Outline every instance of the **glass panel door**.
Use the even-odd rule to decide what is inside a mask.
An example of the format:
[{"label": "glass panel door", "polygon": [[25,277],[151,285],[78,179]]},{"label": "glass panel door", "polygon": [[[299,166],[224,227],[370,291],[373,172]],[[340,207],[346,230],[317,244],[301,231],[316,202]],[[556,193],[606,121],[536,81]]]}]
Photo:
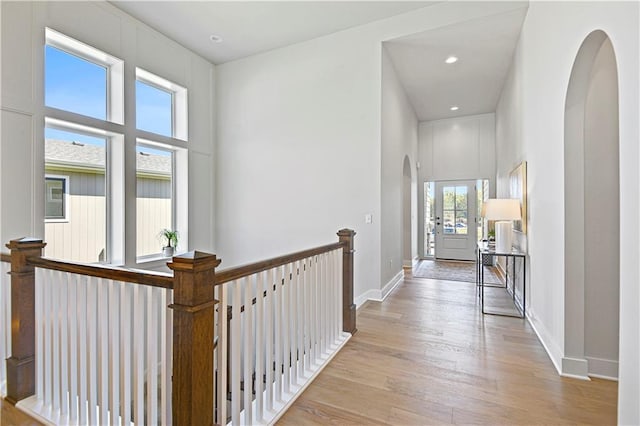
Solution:
[{"label": "glass panel door", "polygon": [[475,260],[475,246],[477,238],[476,216],[476,204],[475,181],[453,181],[451,182],[436,182],[435,189],[435,203],[436,207],[435,228],[435,256],[442,259]]}]

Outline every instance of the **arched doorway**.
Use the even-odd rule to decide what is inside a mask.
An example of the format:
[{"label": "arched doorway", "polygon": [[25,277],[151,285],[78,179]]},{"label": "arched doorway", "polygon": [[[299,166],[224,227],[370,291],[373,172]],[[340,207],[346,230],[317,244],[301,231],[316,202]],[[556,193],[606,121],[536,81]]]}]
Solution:
[{"label": "arched doorway", "polygon": [[585,40],[579,50],[573,66],[568,88],[565,109],[564,174],[565,192],[565,333],[562,373],[583,377],[592,376],[618,378],[619,316],[619,257],[620,233],[624,226],[620,220],[618,84],[616,59],[612,43],[605,33],[599,30],[591,33]]},{"label": "arched doorway", "polygon": [[412,268],[412,219],[411,215],[412,209],[412,193],[411,189],[412,185],[412,180],[411,165],[408,156],[405,156],[403,165],[402,206],[402,241],[403,267],[408,268]]}]

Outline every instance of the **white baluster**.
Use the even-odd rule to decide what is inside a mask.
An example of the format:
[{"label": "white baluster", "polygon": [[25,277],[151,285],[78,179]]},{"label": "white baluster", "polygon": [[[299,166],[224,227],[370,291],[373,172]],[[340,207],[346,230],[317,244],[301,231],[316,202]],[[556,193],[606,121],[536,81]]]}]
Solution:
[{"label": "white baluster", "polygon": [[282,361],[282,370],[283,392],[289,393],[290,389],[290,371],[292,352],[291,354],[290,337],[290,308],[289,303],[290,299],[291,279],[291,264],[282,266],[283,273],[282,300],[281,311],[282,325],[281,329],[282,337],[282,350],[283,354]]},{"label": "white baluster", "polygon": [[241,380],[240,375],[241,343],[242,339],[241,328],[241,314],[240,310],[242,305],[241,284],[238,280],[232,283],[232,313],[230,337],[231,351],[229,362],[231,366],[231,417],[233,425],[240,425],[240,409],[241,397],[240,382]]},{"label": "white baluster", "polygon": [[157,357],[158,353],[157,342],[157,334],[153,325],[158,323],[158,315],[159,301],[156,302],[157,288],[149,287],[145,287],[146,292],[147,312],[146,332],[147,342],[146,346],[147,357],[146,368],[147,372],[146,377],[146,387],[147,395],[145,403],[146,409],[146,417],[145,424],[157,424],[158,409],[157,398],[158,394],[157,367]]},{"label": "white baluster", "polygon": [[217,423],[223,425],[227,425],[227,410],[228,374],[227,376],[228,360],[227,352],[228,344],[228,319],[227,310],[228,300],[227,293],[229,284],[217,285],[218,297],[218,345],[216,349],[218,364],[218,387],[217,385],[218,393],[217,412],[218,416]]},{"label": "white baluster", "polygon": [[69,288],[68,315],[69,361],[69,419],[72,424],[76,424],[79,420],[78,415],[78,368],[79,364],[78,331],[78,325],[80,321],[78,314],[80,302],[78,300],[78,276],[74,274],[69,274],[68,279]]},{"label": "white baluster", "polygon": [[119,300],[119,296],[121,287],[121,283],[117,282],[109,282],[108,289],[109,314],[108,323],[108,346],[109,366],[108,370],[109,384],[109,400],[110,422],[113,426],[119,424],[120,411],[119,407],[120,403],[119,396],[119,375],[120,367],[119,348],[120,344],[119,325],[121,314]]},{"label": "white baluster", "polygon": [[255,418],[258,422],[262,421],[264,414],[264,386],[263,381],[265,352],[264,331],[265,322],[264,307],[264,298],[263,294],[265,287],[265,283],[267,280],[267,272],[265,271],[256,275],[256,297],[255,314],[256,333],[255,346],[256,350],[255,369],[255,387],[256,407]]},{"label": "white baluster", "polygon": [[87,335],[88,343],[88,360],[87,364],[88,374],[88,400],[89,422],[94,425],[98,424],[98,414],[97,410],[98,402],[98,378],[97,374],[98,370],[98,352],[97,354],[98,335],[97,331],[98,323],[99,304],[97,300],[97,296],[96,279],[89,277],[87,285],[87,300],[88,308],[87,312],[88,320],[87,324],[88,326]]},{"label": "white baluster", "polygon": [[275,304],[274,305],[276,321],[275,326],[275,348],[276,352],[275,361],[275,370],[276,392],[275,397],[276,401],[282,401],[282,368],[283,364],[282,359],[282,297],[282,281],[284,278],[283,268],[281,266],[276,269],[276,281],[274,297]]},{"label": "white baluster", "polygon": [[131,331],[135,327],[133,317],[133,307],[134,289],[133,291],[134,284],[125,283],[120,294],[121,315],[120,332],[122,342],[120,349],[121,366],[120,371],[120,382],[121,420],[122,424],[129,424],[132,419],[132,414],[131,409],[133,400],[132,395],[132,367],[131,363],[132,357],[132,335]]},{"label": "white baluster", "polygon": [[312,312],[310,300],[311,300],[311,267],[312,259],[310,258],[304,259],[305,269],[303,286],[304,292],[304,336],[305,358],[305,371],[310,371],[312,356]]},{"label": "white baluster", "polygon": [[266,373],[266,394],[267,396],[266,409],[270,411],[273,410],[274,394],[273,396],[274,372],[273,368],[274,340],[274,309],[275,299],[274,294],[275,272],[272,268],[268,273],[268,280],[266,284],[265,313],[266,347],[265,345],[266,363],[265,367]]},{"label": "white baluster", "polygon": [[60,281],[61,298],[59,306],[60,314],[59,313],[60,323],[60,398],[61,406],[60,413],[64,418],[68,418],[69,410],[69,364],[70,360],[69,353],[69,290],[69,274],[64,274],[60,273]]},{"label": "white baluster", "polygon": [[110,348],[108,344],[109,312],[108,286],[112,283],[110,280],[99,278],[97,283],[98,296],[97,300],[98,320],[97,336],[98,348],[98,372],[98,391],[99,421],[101,425],[108,425],[108,398],[109,394],[108,387],[109,381],[108,360]]},{"label": "white baluster", "polygon": [[78,347],[79,369],[78,379],[79,389],[79,424],[89,424],[89,414],[87,402],[88,400],[88,388],[89,384],[88,379],[89,375],[88,368],[89,351],[88,346],[88,317],[89,313],[88,302],[89,302],[88,295],[88,277],[84,276],[77,276],[79,309],[79,321],[77,326],[78,334]]},{"label": "white baluster", "polygon": [[297,386],[298,384],[298,356],[300,348],[298,342],[298,325],[299,321],[298,316],[299,309],[298,298],[299,268],[299,263],[295,261],[292,265],[292,271],[293,277],[291,283],[291,287],[289,308],[291,321],[291,342],[290,346],[291,360],[291,381],[292,385]]},{"label": "white baluster", "polygon": [[253,424],[252,399],[253,386],[252,386],[254,346],[253,333],[253,306],[252,302],[253,298],[253,281],[246,276],[241,283],[244,288],[244,305],[245,309],[243,314],[244,320],[244,339],[242,352],[244,360],[244,372],[243,376],[244,384],[244,402],[243,406],[244,410],[244,424]]},{"label": "white baluster", "polygon": [[51,326],[52,320],[52,305],[51,301],[53,296],[52,293],[52,270],[46,270],[44,276],[44,297],[43,301],[44,321],[44,352],[42,355],[44,359],[44,405],[49,408],[52,404],[52,382],[51,378],[53,377],[52,364],[52,355],[53,351],[52,340],[52,330]]},{"label": "white baluster", "polygon": [[133,405],[134,407],[133,420],[135,424],[144,424],[144,334],[143,330],[144,322],[145,301],[144,288],[139,285],[134,286],[133,321],[133,329],[134,333],[133,344]]},{"label": "white baluster", "polygon": [[297,302],[298,322],[298,348],[299,354],[298,371],[298,375],[301,380],[303,379],[307,356],[308,351],[305,346],[306,324],[305,318],[306,314],[305,283],[306,271],[306,260],[302,259],[299,263],[298,294]]},{"label": "white baluster", "polygon": [[319,344],[318,325],[319,322],[318,311],[317,282],[317,261],[318,257],[316,255],[310,259],[310,287],[309,285],[310,293],[309,303],[311,314],[310,318],[311,336],[311,355],[310,364],[317,364]]}]

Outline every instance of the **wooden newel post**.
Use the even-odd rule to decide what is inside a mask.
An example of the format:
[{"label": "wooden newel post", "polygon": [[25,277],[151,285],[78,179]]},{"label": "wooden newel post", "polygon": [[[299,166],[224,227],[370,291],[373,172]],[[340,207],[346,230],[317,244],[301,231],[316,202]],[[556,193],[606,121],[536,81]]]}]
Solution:
[{"label": "wooden newel post", "polygon": [[35,393],[35,268],[27,264],[27,257],[41,257],[43,248],[47,245],[40,239],[28,238],[21,239],[13,240],[5,246],[11,250],[11,334],[11,357],[6,360],[7,376],[7,393],[6,400],[13,404]]},{"label": "wooden newel post", "polygon": [[346,242],[343,252],[343,331],[353,334],[357,331],[356,324],[356,306],[354,302],[354,241],[355,231],[348,229],[340,229],[337,234],[340,242]]},{"label": "wooden newel post", "polygon": [[174,310],[173,329],[172,421],[174,425],[212,425],[214,409],[214,307],[217,302],[214,298],[215,268],[222,262],[214,255],[195,251],[174,257],[168,265],[174,272],[173,304],[168,306]]}]

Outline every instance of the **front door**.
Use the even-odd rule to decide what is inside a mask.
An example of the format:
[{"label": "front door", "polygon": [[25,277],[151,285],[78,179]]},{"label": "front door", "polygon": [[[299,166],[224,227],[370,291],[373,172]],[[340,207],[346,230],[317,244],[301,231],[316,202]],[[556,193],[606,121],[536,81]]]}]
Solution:
[{"label": "front door", "polygon": [[476,212],[476,194],[475,181],[442,181],[436,182],[435,193],[435,204],[436,212],[435,230],[436,234],[435,255],[436,259],[470,260],[474,260],[477,239]]}]

